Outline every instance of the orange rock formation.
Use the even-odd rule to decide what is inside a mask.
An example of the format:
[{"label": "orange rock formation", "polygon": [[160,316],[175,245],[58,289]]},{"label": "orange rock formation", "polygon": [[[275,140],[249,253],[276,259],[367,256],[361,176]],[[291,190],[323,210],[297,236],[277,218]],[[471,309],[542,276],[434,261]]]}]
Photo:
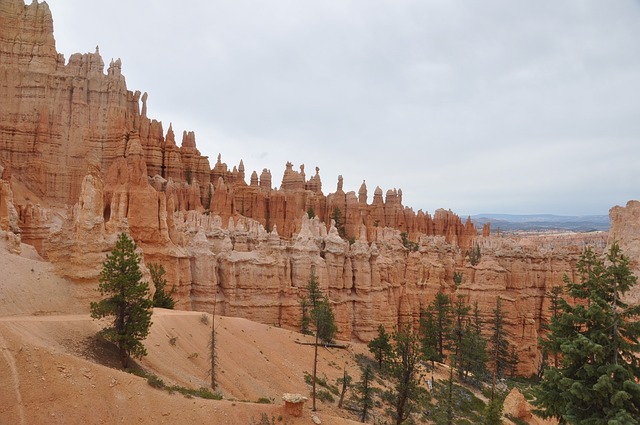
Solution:
[{"label": "orange rock formation", "polygon": [[[243,162],[230,170],[219,155],[213,169],[197,149],[194,132],[184,132],[179,148],[171,124],[165,134],[161,123],[147,117],[147,95],[127,90],[119,59],[111,63],[106,72],[98,49],[93,53],[72,55],[68,62],[55,50],[52,16],[46,3],[24,4],[22,0],[0,2],[0,165],[4,171],[0,186],[0,230],[6,239],[31,243],[65,275],[79,281],[96,282],[102,262],[120,232],[128,232],[142,249],[145,263],[157,262],[166,266],[168,283],[177,287],[178,308],[210,311],[216,302],[221,313],[297,329],[300,318],[299,298],[304,294],[311,270],[315,271],[334,308],[341,338],[368,341],[381,323],[389,329],[401,323],[418,323],[420,312],[440,290],[478,302],[487,322],[498,296],[502,298],[512,343],[520,350],[519,372],[526,375],[536,372],[540,359],[536,339],[549,310],[544,295],[553,286],[562,284],[562,275],[575,275],[575,262],[585,242],[604,248],[607,235],[597,234],[567,242],[567,237],[510,239],[493,236],[487,226],[480,236],[469,218],[464,222],[451,211],[439,209],[432,215],[402,206],[402,191],[375,189],[370,204],[365,181],[356,192],[345,192],[340,176],[335,192],[323,195],[319,168],[308,179],[304,167],[287,163],[280,188],[273,188],[271,171],[252,172],[247,185]],[[12,183],[17,181],[41,204],[13,201]],[[481,247],[482,259],[478,265],[470,265],[464,254],[475,242]],[[454,272],[462,273],[463,281],[457,288],[453,281]]]}]

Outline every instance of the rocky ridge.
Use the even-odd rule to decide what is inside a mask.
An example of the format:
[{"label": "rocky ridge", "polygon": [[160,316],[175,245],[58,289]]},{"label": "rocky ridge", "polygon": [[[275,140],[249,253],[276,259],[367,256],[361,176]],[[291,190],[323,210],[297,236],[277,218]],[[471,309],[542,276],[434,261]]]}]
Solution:
[{"label": "rocky ridge", "polygon": [[[341,338],[368,341],[380,323],[391,329],[401,323],[418,323],[420,312],[440,290],[478,303],[487,322],[498,296],[502,298],[512,342],[520,351],[519,373],[526,375],[536,372],[541,359],[536,344],[542,324],[548,319],[548,306],[544,295],[566,275],[575,277],[575,262],[586,243],[602,251],[608,242],[606,233],[501,238],[487,226],[479,233],[469,218],[465,223],[451,211],[438,210],[432,215],[402,206],[402,191],[375,189],[370,205],[365,181],[357,192],[345,192],[340,177],[335,192],[324,195],[318,167],[309,179],[303,165],[297,171],[287,162],[280,188],[273,188],[271,171],[252,172],[247,184],[243,162],[231,169],[218,157],[213,169],[196,147],[195,133],[185,131],[179,148],[171,124],[165,134],[161,123],[146,116],[147,94],[128,91],[119,60],[112,61],[105,74],[100,52],[72,55],[68,62],[56,52],[52,16],[46,3],[24,4],[22,0],[7,0],[0,3],[0,161],[0,232],[10,250],[20,251],[20,241],[33,245],[60,273],[82,285],[95,284],[105,255],[113,248],[118,232],[128,232],[140,247],[146,263],[162,263],[167,270],[169,282],[177,287],[178,308],[211,311],[215,302],[220,313],[294,329],[299,326],[299,299],[304,293],[311,269],[316,271],[322,289],[328,292],[335,311]],[[629,216],[638,223],[635,204],[623,209],[612,209],[612,234],[638,258],[635,247],[640,231],[627,223]],[[479,264],[470,264],[464,253],[476,243],[483,253]],[[464,277],[459,287],[453,281],[454,271]]]}]

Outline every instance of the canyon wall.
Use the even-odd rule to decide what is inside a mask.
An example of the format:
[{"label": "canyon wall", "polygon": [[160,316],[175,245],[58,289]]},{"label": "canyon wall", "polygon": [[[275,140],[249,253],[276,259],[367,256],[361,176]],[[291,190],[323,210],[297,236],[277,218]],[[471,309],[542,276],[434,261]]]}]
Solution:
[{"label": "canyon wall", "polygon": [[[96,163],[90,166],[82,184],[81,196],[62,226],[49,237],[46,246],[50,259],[58,268],[58,272],[78,282],[91,284],[97,280],[103,259],[114,245],[118,232],[129,232],[143,252],[145,263],[164,264],[170,285],[176,285],[177,308],[212,311],[215,303],[219,314],[242,317],[292,329],[299,328],[301,315],[300,300],[304,295],[312,269],[318,277],[320,288],[328,295],[335,312],[340,339],[366,341],[374,337],[379,323],[390,330],[404,323],[418,324],[421,312],[440,290],[455,299],[460,294],[470,304],[477,301],[488,332],[497,298],[501,298],[510,342],[519,349],[519,374],[528,375],[536,372],[541,360],[537,345],[542,326],[549,318],[549,305],[545,295],[553,286],[562,285],[563,276],[576,277],[575,264],[586,243],[600,252],[605,249],[607,234],[601,233],[520,237],[480,236],[474,238],[482,253],[476,265],[470,263],[464,249],[442,236],[421,235],[417,242],[408,241],[398,229],[377,226],[372,239],[363,225],[359,237],[352,242],[342,238],[333,222],[328,229],[319,219],[304,213],[299,217],[300,229],[292,238],[280,237],[276,226],[270,231],[257,221],[241,216],[230,218],[225,225],[221,216],[195,210],[176,210],[171,184],[158,191],[153,186],[158,181],[147,177],[139,144],[133,143],[124,159],[116,163],[104,174]],[[463,275],[459,285],[453,281],[454,272]],[[112,211],[106,221],[102,213],[105,209]],[[102,205],[106,198],[110,206]]]},{"label": "canyon wall", "polygon": [[[631,200],[624,206],[615,206],[610,209],[610,219],[611,225],[609,235],[609,245],[614,242],[618,243],[623,252],[629,259],[630,268],[640,280],[640,201],[635,200]],[[625,300],[629,303],[636,305],[640,304],[640,285],[634,288],[626,295]]]},{"label": "canyon wall", "polygon": [[[300,302],[313,269],[335,310],[340,339],[369,341],[380,323],[390,330],[402,323],[418,323],[420,310],[428,305],[439,290],[479,304],[484,322],[489,322],[497,297],[502,299],[511,342],[519,349],[521,375],[535,373],[540,361],[536,340],[549,312],[545,294],[565,276],[575,277],[575,263],[586,243],[601,251],[606,247],[606,233],[533,237],[499,237],[484,227],[481,236],[468,218],[465,222],[451,211],[417,212],[402,205],[402,190],[375,188],[372,198],[364,181],[357,192],[344,190],[341,176],[333,193],[323,194],[319,168],[308,178],[304,167],[287,163],[280,187],[273,187],[270,170],[251,173],[247,184],[243,162],[231,168],[218,157],[214,166],[197,150],[195,133],[185,131],[179,148],[171,124],[165,134],[162,123],[147,117],[147,94],[128,91],[119,60],[112,61],[104,74],[104,64],[98,49],[93,53],[72,55],[68,62],[55,49],[52,16],[45,2],[25,5],[22,0],[0,1],[0,169],[0,232],[18,250],[21,241],[33,245],[43,257],[55,264],[58,272],[81,285],[96,284],[105,257],[122,231],[132,235],[147,263],[163,263],[170,286],[176,285],[177,308],[211,311],[215,302],[218,312],[294,329],[300,326]],[[483,254],[478,264],[471,264],[465,254],[476,243]],[[633,241],[615,235],[631,249],[640,252]],[[627,218],[620,218],[620,234],[638,230],[624,228]],[[612,217],[624,217],[628,210],[612,210]],[[460,285],[453,283],[454,272],[463,275]]]}]

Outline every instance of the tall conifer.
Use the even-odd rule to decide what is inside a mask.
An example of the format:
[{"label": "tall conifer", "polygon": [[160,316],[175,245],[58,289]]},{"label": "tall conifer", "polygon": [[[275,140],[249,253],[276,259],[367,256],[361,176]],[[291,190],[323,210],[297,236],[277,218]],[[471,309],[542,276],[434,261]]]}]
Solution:
[{"label": "tall conifer", "polygon": [[534,404],[540,408],[537,413],[545,417],[555,417],[563,424],[588,424],[631,425],[640,423],[640,365],[639,361],[640,349],[640,306],[631,307],[622,301],[623,297],[636,283],[637,279],[629,269],[629,259],[621,253],[618,243],[613,243],[603,262],[590,248],[586,249],[577,265],[580,281],[575,283],[565,276],[565,281],[571,302],[561,297],[558,301],[559,314],[551,319],[549,326],[550,332],[542,343],[552,355],[559,354],[559,367],[551,366],[544,371],[542,381],[534,390],[535,399]]}]

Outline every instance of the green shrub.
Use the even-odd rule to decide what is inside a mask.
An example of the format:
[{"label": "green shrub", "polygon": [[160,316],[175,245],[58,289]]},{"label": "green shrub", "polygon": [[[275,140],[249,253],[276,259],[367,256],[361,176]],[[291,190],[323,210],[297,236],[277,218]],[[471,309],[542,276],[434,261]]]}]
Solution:
[{"label": "green shrub", "polygon": [[334,397],[329,391],[323,390],[318,390],[316,394],[317,399],[323,402],[331,403],[335,402],[335,398]]},{"label": "green shrub", "polygon": [[147,376],[147,383],[154,388],[158,388],[160,389],[165,388],[165,384],[163,380],[155,375],[151,374]]}]

